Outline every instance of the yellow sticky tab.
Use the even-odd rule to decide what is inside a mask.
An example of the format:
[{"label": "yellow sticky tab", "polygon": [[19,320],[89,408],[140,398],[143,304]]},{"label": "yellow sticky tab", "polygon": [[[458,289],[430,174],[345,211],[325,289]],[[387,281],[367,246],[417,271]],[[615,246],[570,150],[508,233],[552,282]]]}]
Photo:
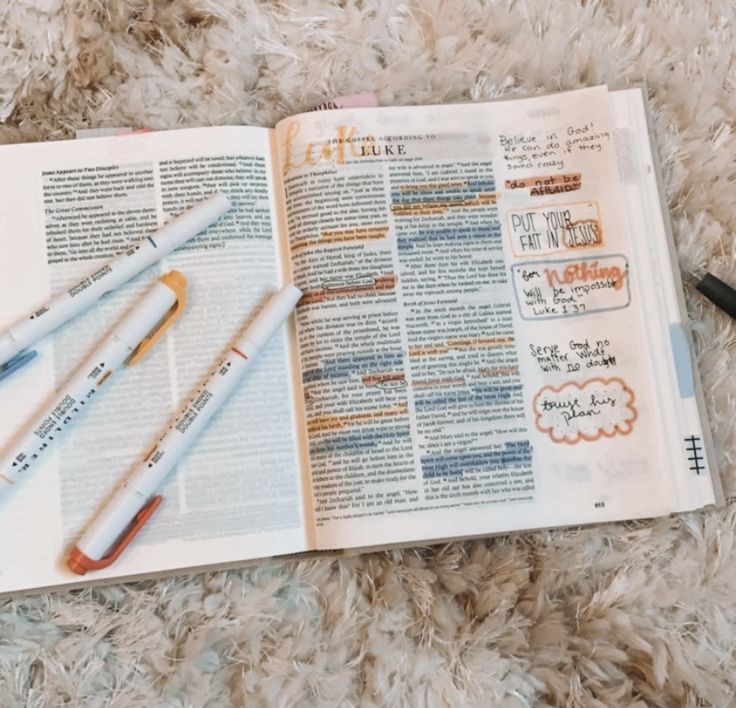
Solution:
[{"label": "yellow sticky tab", "polygon": [[183,311],[186,304],[186,292],[187,280],[183,274],[176,270],[172,270],[160,279],[162,283],[174,291],[176,295],[176,302],[161,321],[159,325],[147,336],[141,342],[133,352],[128,362],[131,367],[140,361],[145,355],[158,341],[178,318]]}]

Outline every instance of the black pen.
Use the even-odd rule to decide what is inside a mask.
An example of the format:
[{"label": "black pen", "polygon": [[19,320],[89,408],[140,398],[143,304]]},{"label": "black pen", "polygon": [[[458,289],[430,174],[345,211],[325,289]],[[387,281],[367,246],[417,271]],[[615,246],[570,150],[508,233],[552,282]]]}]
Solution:
[{"label": "black pen", "polygon": [[736,290],[702,268],[697,268],[689,271],[684,271],[685,279],[717,307],[736,320]]}]

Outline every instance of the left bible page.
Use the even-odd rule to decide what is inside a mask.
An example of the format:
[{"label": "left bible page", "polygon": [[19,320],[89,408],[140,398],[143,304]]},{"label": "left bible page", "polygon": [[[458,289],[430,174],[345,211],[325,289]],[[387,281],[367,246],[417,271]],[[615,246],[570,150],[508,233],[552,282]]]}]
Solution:
[{"label": "left bible page", "polygon": [[[284,274],[275,203],[270,130],[244,127],[194,129],[76,141],[0,146],[0,329],[69,287],[194,203],[217,191],[225,192],[234,208],[214,225],[39,343],[39,358],[0,385],[0,447],[7,444],[158,277],[176,267],[188,278],[188,303],[179,321],[139,364],[117,371],[86,413],[0,504],[0,593],[80,582],[64,565],[67,552],[113,490],[145,453],[269,294],[277,288]],[[88,575],[83,581],[135,576],[302,551],[307,549],[292,371],[293,340],[285,328],[254,363],[248,377],[163,487],[164,503],[117,563],[105,570]]]}]

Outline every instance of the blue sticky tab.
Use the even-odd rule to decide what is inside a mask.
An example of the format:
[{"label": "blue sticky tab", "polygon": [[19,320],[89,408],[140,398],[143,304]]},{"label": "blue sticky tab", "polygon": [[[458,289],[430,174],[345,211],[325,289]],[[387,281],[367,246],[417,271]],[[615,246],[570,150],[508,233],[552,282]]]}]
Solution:
[{"label": "blue sticky tab", "polygon": [[31,361],[37,354],[37,350],[31,350],[29,351],[24,351],[17,355],[0,368],[0,381],[8,377]]},{"label": "blue sticky tab", "polygon": [[681,398],[691,398],[694,394],[694,383],[693,364],[688,333],[685,326],[680,323],[672,323],[669,328],[670,338],[678,383],[678,386]]}]

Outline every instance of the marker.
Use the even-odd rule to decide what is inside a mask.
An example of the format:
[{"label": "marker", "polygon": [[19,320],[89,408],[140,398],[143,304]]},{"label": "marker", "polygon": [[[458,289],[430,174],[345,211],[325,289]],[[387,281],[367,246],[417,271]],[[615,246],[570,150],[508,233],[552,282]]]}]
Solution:
[{"label": "marker", "polygon": [[684,271],[685,280],[689,283],[716,306],[732,318],[736,319],[736,290],[712,274],[701,268],[698,268],[691,271]]},{"label": "marker", "polygon": [[42,455],[54,445],[65,431],[90,405],[95,398],[95,394],[117,368],[127,360],[129,365],[137,363],[154,345],[179,316],[184,308],[186,280],[179,271],[171,271],[158,281],[95,349],[53,399],[28,425],[20,440],[4,454],[0,455],[0,501],[7,492],[11,491]]},{"label": "marker", "polygon": [[286,285],[272,297],[243,335],[211,372],[206,381],[172,423],[156,445],[145,457],[84,534],[68,558],[67,565],[75,573],[83,575],[88,571],[107,567],[117,559],[160,505],[164,497],[154,493],[214,415],[220,409],[243,378],[253,359],[286,320],[303,294],[294,285]]},{"label": "marker", "polygon": [[67,291],[62,293],[11,326],[0,334],[0,380],[6,378],[30,360],[25,351],[32,344],[90,307],[103,296],[129,280],[212,224],[230,208],[230,202],[224,194],[215,194],[168,222],[163,228],[132,246]]}]

